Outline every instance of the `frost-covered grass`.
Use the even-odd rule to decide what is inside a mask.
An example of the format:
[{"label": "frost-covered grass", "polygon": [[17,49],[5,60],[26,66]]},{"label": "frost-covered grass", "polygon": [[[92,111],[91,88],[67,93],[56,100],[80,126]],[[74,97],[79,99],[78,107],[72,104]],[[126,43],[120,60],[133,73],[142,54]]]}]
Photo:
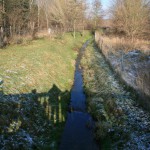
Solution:
[{"label": "frost-covered grass", "polygon": [[45,38],[32,41],[29,45],[13,45],[9,46],[5,49],[0,50],[0,83],[2,78],[3,82],[3,95],[0,88],[0,148],[1,149],[58,149],[62,131],[65,123],[68,104],[70,97],[70,92],[74,77],[75,61],[77,55],[77,51],[82,45],[90,36],[88,32],[82,38],[79,33],[76,39],[69,33],[62,36],[56,37],[52,39]]},{"label": "frost-covered grass", "polygon": [[123,38],[114,37],[102,36],[100,32],[96,32],[95,37],[96,42],[98,46],[101,50],[103,54],[113,69],[127,85],[134,89],[141,99],[139,102],[145,109],[150,110],[150,68],[150,56],[149,58],[150,52],[150,41],[142,40],[138,40],[138,39],[133,41],[129,39]]},{"label": "frost-covered grass", "polygon": [[96,140],[100,143],[103,149],[136,149],[138,150],[143,149],[147,149],[150,147],[149,140],[149,134],[148,134],[150,127],[150,115],[141,108],[138,105],[132,96],[131,91],[125,90],[124,85],[120,84],[116,78],[116,75],[113,73],[102,54],[101,54],[99,49],[91,44],[86,50],[82,62],[84,82],[85,91],[88,97],[88,110],[92,115],[96,122],[95,129],[95,136]]}]

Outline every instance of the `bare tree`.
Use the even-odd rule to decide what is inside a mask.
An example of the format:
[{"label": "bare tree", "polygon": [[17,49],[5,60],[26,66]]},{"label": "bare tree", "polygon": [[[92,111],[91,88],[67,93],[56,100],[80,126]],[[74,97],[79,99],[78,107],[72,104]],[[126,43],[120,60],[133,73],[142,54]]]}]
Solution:
[{"label": "bare tree", "polygon": [[71,26],[73,29],[74,34],[73,35],[75,39],[76,36],[76,31],[77,27],[81,26],[83,25],[83,21],[85,16],[84,11],[85,13],[85,6],[84,2],[80,0],[81,1],[70,1],[70,2],[67,9],[66,14],[67,21],[69,26]]},{"label": "bare tree", "polygon": [[76,0],[54,0],[50,2],[49,1],[49,6],[48,4],[46,5],[47,9],[46,13],[48,17],[47,17],[51,25],[61,28],[65,29],[66,30],[70,30],[72,28],[74,32],[74,37],[75,39],[75,35],[77,27],[78,26],[82,24],[84,19],[85,13],[84,15],[85,7],[84,2],[81,0],[76,1]]},{"label": "bare tree", "polygon": [[[34,38],[37,31],[41,28],[45,28],[49,29],[51,27],[55,26],[60,32],[61,28],[64,31],[69,31],[71,28],[73,32],[74,30],[74,37],[75,39],[76,32],[79,27],[80,26],[84,24],[85,14],[85,0],[0,0],[0,24],[1,26],[4,30],[4,33],[7,33],[13,35],[23,35],[25,32],[29,32],[32,36]],[[9,31],[5,31],[6,29]]]},{"label": "bare tree", "polygon": [[95,0],[93,1],[92,10],[92,18],[94,19],[92,19],[94,23],[94,27],[95,29],[99,26],[102,21],[102,8],[101,1],[99,0]]},{"label": "bare tree", "polygon": [[136,37],[140,37],[144,35],[147,31],[149,26],[148,21],[149,12],[148,11],[148,1],[144,0],[115,0],[114,3],[114,4],[111,9],[113,24],[116,29],[120,32],[124,32],[127,36],[133,39]]}]

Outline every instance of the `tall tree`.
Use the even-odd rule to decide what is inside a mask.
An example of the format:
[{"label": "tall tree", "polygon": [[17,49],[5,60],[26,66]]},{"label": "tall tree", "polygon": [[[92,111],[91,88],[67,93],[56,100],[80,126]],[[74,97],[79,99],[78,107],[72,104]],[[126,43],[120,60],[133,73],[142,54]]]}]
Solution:
[{"label": "tall tree", "polygon": [[63,29],[68,30],[68,28],[72,28],[74,32],[74,38],[76,33],[77,25],[79,28],[79,25],[83,23],[83,19],[85,15],[84,13],[85,9],[83,0],[54,0],[50,2],[49,5],[47,5],[48,8],[46,12],[48,15],[48,19],[49,19],[51,24],[53,25],[57,25],[58,27],[62,27]]},{"label": "tall tree", "polygon": [[128,37],[132,38],[132,39],[136,37],[140,37],[144,35],[147,31],[149,27],[148,20],[149,13],[148,10],[148,1],[144,0],[115,0],[113,7],[111,9],[113,24],[116,29],[120,32],[120,31],[125,33]]},{"label": "tall tree", "polygon": [[9,28],[11,26],[13,27],[13,31],[15,32],[19,32],[22,30],[20,29],[26,28],[28,22],[29,10],[29,0],[5,0],[3,5],[4,9],[4,21],[3,25],[4,29],[7,29],[7,31],[5,32],[9,33],[8,27]]},{"label": "tall tree", "polygon": [[92,19],[94,23],[94,28],[96,29],[100,24],[102,20],[102,8],[101,1],[99,0],[94,0],[92,6],[92,18],[94,19]]}]

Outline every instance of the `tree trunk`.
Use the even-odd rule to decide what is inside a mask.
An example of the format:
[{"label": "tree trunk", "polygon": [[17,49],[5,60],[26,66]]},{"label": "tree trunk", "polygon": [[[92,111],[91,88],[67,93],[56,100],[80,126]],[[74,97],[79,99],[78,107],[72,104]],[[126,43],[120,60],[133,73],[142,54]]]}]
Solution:
[{"label": "tree trunk", "polygon": [[75,21],[74,19],[73,31],[74,29],[74,35],[73,33],[74,36],[74,40],[76,37],[76,30]]},{"label": "tree trunk", "polygon": [[4,47],[3,46],[3,28],[1,26],[0,33],[0,48]]},{"label": "tree trunk", "polygon": [[49,29],[49,25],[48,16],[46,12],[45,11],[46,19],[47,31]]},{"label": "tree trunk", "polygon": [[39,4],[39,0],[38,1],[38,21],[37,25],[38,23],[37,27],[38,25],[38,31],[39,29],[39,21],[40,13]]}]

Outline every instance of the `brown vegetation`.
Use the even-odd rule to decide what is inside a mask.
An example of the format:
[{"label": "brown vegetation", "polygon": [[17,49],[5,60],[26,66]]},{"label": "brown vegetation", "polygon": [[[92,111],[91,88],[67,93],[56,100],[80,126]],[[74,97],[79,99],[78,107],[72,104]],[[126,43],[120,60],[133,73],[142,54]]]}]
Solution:
[{"label": "brown vegetation", "polygon": [[[28,36],[32,36],[30,37],[35,38],[38,32],[42,30],[47,30],[47,35],[49,34],[50,35],[55,32],[55,34],[60,33],[68,32],[69,31],[73,31],[74,33],[73,35],[75,39],[76,34],[76,30],[81,32],[84,30],[85,26],[86,18],[85,14],[86,8],[86,2],[82,0],[76,0],[78,1],[70,0],[58,0],[52,1],[42,0],[3,0],[1,1],[0,2],[0,26],[1,30],[0,31],[0,43],[1,47],[10,42],[10,39],[13,39],[17,37]],[[4,44],[4,40],[5,36],[7,39],[5,43]]]},{"label": "brown vegetation", "polygon": [[115,0],[110,10],[112,15],[112,17],[113,27],[117,30],[115,31],[120,32],[122,33],[128,37],[133,39],[137,37],[140,38],[147,36],[150,28],[149,27],[149,6],[149,1],[143,0]]},{"label": "brown vegetation", "polygon": [[150,41],[148,40],[134,39],[134,41],[132,41],[129,39],[124,37],[112,36],[101,36],[99,33],[99,36],[97,32],[95,39],[96,37],[96,42],[98,39],[100,35],[101,37],[101,39],[100,39],[107,48],[108,46],[108,48],[104,50],[109,51],[111,48],[111,52],[114,53],[117,51],[122,50],[124,50],[124,52],[128,52],[132,50],[140,50],[144,53],[148,55],[149,55],[150,43]]},{"label": "brown vegetation", "polygon": [[139,102],[147,109],[149,109],[150,107],[150,103],[149,99],[150,95],[150,71],[149,67],[150,67],[149,59],[150,51],[150,42],[145,40],[138,40],[138,39],[133,42],[130,40],[125,39],[127,38],[109,37],[101,36],[101,34],[97,32],[96,31],[95,38],[95,39],[98,45],[105,57],[108,61],[113,69],[115,70],[126,83],[137,91],[141,97],[142,98]]}]

